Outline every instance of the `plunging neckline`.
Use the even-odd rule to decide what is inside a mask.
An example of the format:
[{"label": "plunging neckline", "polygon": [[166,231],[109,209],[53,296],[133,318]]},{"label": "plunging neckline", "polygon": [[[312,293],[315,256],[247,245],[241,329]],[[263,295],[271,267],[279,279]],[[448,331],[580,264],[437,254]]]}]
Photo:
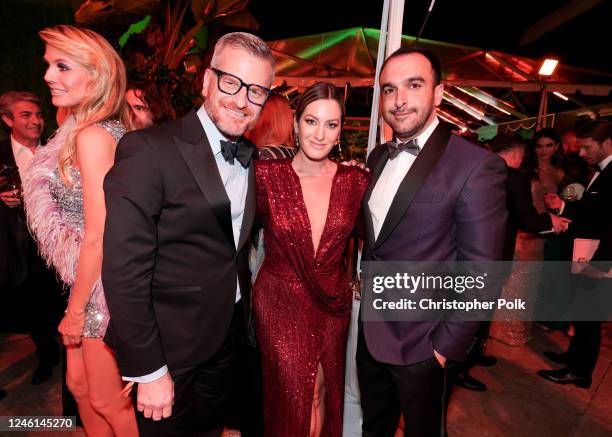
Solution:
[{"label": "plunging neckline", "polygon": [[299,189],[299,199],[304,210],[310,238],[309,239],[313,261],[316,261],[318,257],[320,247],[326,233],[329,221],[331,206],[332,208],[332,198],[336,184],[336,179],[339,173],[340,165],[336,163],[336,169],[333,176],[328,200],[326,217],[319,241],[316,251],[314,245],[312,227],[307,207],[305,201],[303,189],[300,178],[292,165],[293,160],[289,160],[289,166],[291,172],[297,180],[297,182]]}]

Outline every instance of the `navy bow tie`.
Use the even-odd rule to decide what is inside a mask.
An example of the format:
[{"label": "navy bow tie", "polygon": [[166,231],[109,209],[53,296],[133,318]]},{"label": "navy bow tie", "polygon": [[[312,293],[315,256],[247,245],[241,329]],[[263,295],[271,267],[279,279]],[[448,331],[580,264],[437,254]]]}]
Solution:
[{"label": "navy bow tie", "polygon": [[396,158],[399,154],[401,152],[405,151],[417,157],[420,150],[420,148],[417,143],[416,139],[414,139],[404,143],[389,142],[385,144],[389,155],[389,159],[392,160]]},{"label": "navy bow tie", "polygon": [[247,168],[252,157],[254,146],[248,141],[242,139],[236,142],[234,141],[227,141],[221,140],[221,153],[224,158],[229,164],[234,165],[234,158],[245,168]]}]

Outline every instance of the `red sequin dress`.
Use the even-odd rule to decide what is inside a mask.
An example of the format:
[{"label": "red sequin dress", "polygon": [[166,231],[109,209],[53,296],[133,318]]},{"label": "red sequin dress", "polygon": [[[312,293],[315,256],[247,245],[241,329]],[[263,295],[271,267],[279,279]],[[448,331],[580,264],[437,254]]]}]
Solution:
[{"label": "red sequin dress", "polygon": [[362,198],[368,183],[368,175],[358,168],[339,165],[333,179],[327,216],[316,255],[313,247],[310,225],[299,179],[291,165],[291,158],[274,161],[255,161],[257,185],[257,210],[263,222],[266,255],[253,289],[253,307],[257,337],[261,350],[264,398],[264,436],[269,437],[307,437],[309,433],[314,386],[319,363],[322,367],[326,386],[326,409],[323,436],[340,437],[342,433],[345,352],[352,297],[344,263],[344,251],[360,211]]}]

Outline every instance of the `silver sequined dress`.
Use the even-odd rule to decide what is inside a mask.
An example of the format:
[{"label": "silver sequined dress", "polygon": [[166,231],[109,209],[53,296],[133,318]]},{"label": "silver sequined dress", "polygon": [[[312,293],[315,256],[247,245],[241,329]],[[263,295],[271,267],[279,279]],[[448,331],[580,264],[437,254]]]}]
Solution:
[{"label": "silver sequined dress", "polygon": [[[59,173],[59,169],[55,168],[49,180],[49,188],[53,199],[59,207],[61,218],[82,237],[84,233],[85,224],[84,220],[82,183],[80,171],[75,168],[70,168],[69,176],[74,184],[67,186],[63,181]],[[83,337],[103,337],[108,324],[109,314],[105,299],[101,281],[97,280],[85,310],[85,322],[82,334]],[[118,142],[126,131],[122,123],[116,120],[108,120],[96,124],[109,132]]]}]

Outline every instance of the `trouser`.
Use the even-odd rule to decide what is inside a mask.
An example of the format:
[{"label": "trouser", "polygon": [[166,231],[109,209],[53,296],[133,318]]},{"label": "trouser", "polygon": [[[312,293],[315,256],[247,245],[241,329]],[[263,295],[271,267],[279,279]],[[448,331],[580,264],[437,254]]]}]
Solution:
[{"label": "trouser", "polygon": [[199,435],[218,436],[225,424],[229,406],[230,390],[238,344],[243,334],[243,315],[242,302],[235,305],[231,324],[225,339],[217,352],[205,362],[191,368],[172,370],[171,373],[174,383],[174,402],[172,410],[172,415],[168,418],[156,421],[144,417],[143,413],[137,413],[139,434],[144,437],[176,437],[191,436],[197,431]]},{"label": "trouser", "polygon": [[447,371],[441,367],[435,357],[410,365],[400,366],[383,363],[376,360],[370,355],[362,332],[359,332],[357,351],[357,367],[363,412],[363,437],[394,437],[401,412],[405,421],[404,436],[418,437],[446,436]]}]

